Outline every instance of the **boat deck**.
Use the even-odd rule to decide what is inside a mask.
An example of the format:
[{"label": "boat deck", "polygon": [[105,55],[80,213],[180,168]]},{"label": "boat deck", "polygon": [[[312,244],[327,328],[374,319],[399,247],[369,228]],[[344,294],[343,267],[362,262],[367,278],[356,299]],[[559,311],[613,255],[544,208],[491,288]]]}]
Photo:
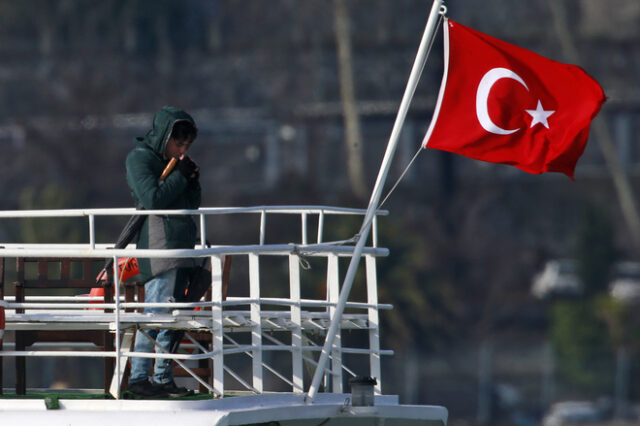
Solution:
[{"label": "boat deck", "polygon": [[[38,280],[34,290],[19,300],[17,295],[0,298],[0,310],[4,310],[7,334],[0,355],[16,363],[24,358],[96,357],[114,365],[108,399],[68,399],[61,395],[56,397],[53,406],[47,398],[27,399],[23,396],[0,400],[3,424],[11,424],[26,413],[37,423],[41,420],[49,425],[74,423],[111,424],[117,420],[153,422],[157,425],[188,421],[192,424],[249,424],[273,421],[281,425],[357,425],[385,419],[383,424],[414,425],[446,425],[446,409],[440,407],[399,405],[397,397],[382,395],[383,383],[381,357],[394,354],[380,347],[379,311],[393,307],[378,302],[376,262],[389,251],[377,246],[377,220],[372,220],[372,240],[362,251],[359,299],[351,296],[338,316],[342,258],[352,258],[357,235],[345,235],[341,241],[325,241],[325,216],[364,215],[362,210],[321,207],[260,207],[251,208],[202,209],[191,211],[137,211],[130,209],[0,212],[0,218],[38,218],[83,217],[88,219],[90,232],[88,244],[30,244],[0,243],[0,257],[5,265],[13,259],[41,260],[32,278],[20,271],[14,286],[27,288],[28,279]],[[91,259],[100,262],[130,258],[185,257],[211,259],[211,296],[192,303],[148,304],[126,293],[115,266],[112,272],[114,297],[109,301],[82,293],[64,296],[38,293],[46,284],[46,259]],[[207,217],[213,215],[239,215],[258,222],[257,244],[200,246],[190,250],[167,250],[113,249],[108,244],[96,244],[95,218],[118,214],[181,214],[199,217],[202,240],[206,240]],[[170,358],[190,375],[203,400],[127,400],[125,372],[130,357]],[[187,332],[179,353],[139,353],[132,350],[133,335],[153,329],[175,329]],[[102,332],[113,345],[100,347],[90,342],[46,343],[35,340],[18,351],[18,337],[85,331]],[[280,214],[297,216],[300,224],[299,242],[266,242],[267,216]],[[374,377],[375,383],[371,389],[373,406],[355,406],[348,391],[349,380],[356,377]],[[234,275],[247,282],[233,283],[234,295],[226,298],[223,266],[225,256],[240,257],[245,270]],[[322,373],[321,391],[311,397],[308,391],[314,370]],[[315,269],[320,264],[323,277],[321,291],[305,288],[309,281],[318,282],[318,270],[308,270],[311,259]],[[145,307],[169,307],[171,314],[146,314],[138,311]],[[279,275],[274,280],[267,268],[261,269],[266,257],[270,265],[280,262]],[[282,297],[264,297],[275,281],[286,294]],[[308,225],[311,215],[317,227],[315,232],[309,232]],[[328,347],[324,341],[330,334],[334,342]],[[329,363],[320,365],[325,352]]]}]

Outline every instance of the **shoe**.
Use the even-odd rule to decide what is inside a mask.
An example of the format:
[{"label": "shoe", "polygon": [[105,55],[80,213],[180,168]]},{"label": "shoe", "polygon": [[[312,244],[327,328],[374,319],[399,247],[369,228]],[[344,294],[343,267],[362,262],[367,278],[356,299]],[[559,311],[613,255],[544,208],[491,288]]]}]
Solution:
[{"label": "shoe", "polygon": [[147,380],[143,380],[133,383],[129,383],[128,390],[132,393],[137,396],[153,398],[164,398],[170,395],[164,390],[162,386],[156,385]]},{"label": "shoe", "polygon": [[191,390],[183,387],[178,387],[173,380],[169,382],[163,384],[152,382],[152,386],[157,388],[166,394],[171,397],[181,397],[193,395],[195,393]]}]

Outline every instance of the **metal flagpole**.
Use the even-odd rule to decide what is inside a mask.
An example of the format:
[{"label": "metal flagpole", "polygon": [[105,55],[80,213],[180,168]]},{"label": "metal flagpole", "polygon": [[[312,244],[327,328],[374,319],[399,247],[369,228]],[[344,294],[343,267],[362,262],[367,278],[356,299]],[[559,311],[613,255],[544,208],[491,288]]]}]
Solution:
[{"label": "metal flagpole", "polygon": [[444,0],[434,0],[421,42],[413,66],[396,118],[382,163],[372,194],[354,252],[342,286],[338,302],[327,335],[314,376],[305,400],[310,403],[315,399],[329,356],[332,347],[341,322],[342,315],[349,295],[357,269],[370,229],[370,224],[375,214],[397,145],[407,112],[425,64],[430,46],[437,26],[440,10]]}]

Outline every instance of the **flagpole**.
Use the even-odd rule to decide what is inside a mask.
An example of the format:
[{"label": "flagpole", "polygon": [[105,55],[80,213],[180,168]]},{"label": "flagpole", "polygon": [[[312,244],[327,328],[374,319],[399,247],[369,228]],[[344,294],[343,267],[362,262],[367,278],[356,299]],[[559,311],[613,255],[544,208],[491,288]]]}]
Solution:
[{"label": "flagpole", "polygon": [[370,229],[370,224],[375,214],[397,145],[402,128],[414,93],[426,62],[428,51],[436,31],[440,10],[444,0],[434,0],[425,29],[396,118],[387,147],[362,225],[359,235],[341,290],[338,302],[335,309],[315,373],[305,400],[312,403],[315,398],[328,361],[329,355],[339,328],[346,303],[348,299],[358,266]]}]

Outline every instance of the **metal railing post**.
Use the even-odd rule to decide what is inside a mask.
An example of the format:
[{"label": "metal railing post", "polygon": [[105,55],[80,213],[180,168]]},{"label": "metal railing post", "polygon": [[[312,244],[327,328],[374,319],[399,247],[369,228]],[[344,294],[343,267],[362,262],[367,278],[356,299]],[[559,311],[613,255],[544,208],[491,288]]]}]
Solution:
[{"label": "metal railing post", "polygon": [[117,385],[116,394],[116,399],[120,399],[121,393],[121,372],[120,368],[121,360],[121,344],[120,339],[121,335],[120,314],[120,293],[119,289],[120,285],[120,279],[118,269],[118,256],[113,256],[113,266],[115,298],[115,339],[116,361],[115,365]]},{"label": "metal railing post", "polygon": [[[336,306],[339,300],[340,293],[339,270],[339,260],[338,256],[334,254],[328,255],[327,276],[327,286],[329,290],[328,300],[331,304],[329,308],[329,318],[334,319],[336,312]],[[332,391],[336,393],[341,393],[343,388],[342,383],[342,364],[341,341],[341,329],[339,326],[337,329],[328,331],[328,333],[335,333],[331,350],[331,381]]]},{"label": "metal railing post", "polygon": [[379,311],[377,307],[378,303],[377,280],[376,261],[375,257],[365,254],[367,295],[367,304],[375,306],[367,309],[369,336],[369,348],[371,352],[369,356],[370,366],[370,376],[376,378],[377,380],[374,390],[377,395],[382,393],[381,384],[381,373],[380,344],[379,335]]},{"label": "metal railing post", "polygon": [[203,213],[199,214],[200,229],[200,232],[201,248],[206,248],[207,244],[206,239],[206,226],[205,215],[206,214]]},{"label": "metal railing post", "polygon": [[260,219],[260,238],[259,236],[260,245],[264,245],[265,241],[266,225],[266,211],[262,209]]},{"label": "metal railing post", "polygon": [[252,299],[250,306],[250,311],[253,354],[252,366],[253,374],[253,386],[258,392],[263,393],[262,351],[262,325],[260,295],[259,255],[252,253],[249,256],[250,299]]},{"label": "metal railing post", "polygon": [[308,213],[304,212],[301,215],[301,230],[302,236],[301,240],[304,245],[308,244],[307,231],[307,214]]},{"label": "metal railing post", "polygon": [[212,304],[211,308],[212,328],[212,340],[213,350],[218,352],[213,357],[213,384],[214,390],[219,396],[224,396],[224,368],[223,333],[222,283],[222,260],[220,256],[211,255],[212,272]]},{"label": "metal railing post", "polygon": [[90,213],[88,217],[89,221],[89,243],[91,250],[95,249],[95,215],[91,214]]},{"label": "metal railing post", "polygon": [[304,392],[303,383],[302,333],[301,306],[300,271],[299,256],[295,255],[289,255],[290,298],[293,303],[290,308],[292,328],[291,333],[292,358],[293,392],[300,393]]},{"label": "metal railing post", "polygon": [[323,241],[324,223],[325,215],[324,210],[319,213],[318,223],[317,238],[317,243],[319,244]]}]

